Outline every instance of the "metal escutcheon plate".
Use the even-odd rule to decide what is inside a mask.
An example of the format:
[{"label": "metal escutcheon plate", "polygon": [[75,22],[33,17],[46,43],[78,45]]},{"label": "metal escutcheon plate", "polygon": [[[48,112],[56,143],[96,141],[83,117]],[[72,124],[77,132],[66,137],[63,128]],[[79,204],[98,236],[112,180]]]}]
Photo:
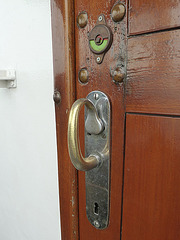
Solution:
[{"label": "metal escutcheon plate", "polygon": [[[85,155],[86,157],[92,154],[96,154],[100,156],[101,162],[99,166],[91,170],[86,172],[86,209],[87,217],[91,224],[98,229],[103,229],[107,228],[109,220],[110,193],[110,138],[111,114],[110,103],[108,97],[103,93],[99,91],[92,91],[87,97],[95,106],[99,116],[104,124],[104,129],[99,135],[93,134],[89,134],[85,128]],[[85,122],[87,117],[87,112],[85,109]]]}]

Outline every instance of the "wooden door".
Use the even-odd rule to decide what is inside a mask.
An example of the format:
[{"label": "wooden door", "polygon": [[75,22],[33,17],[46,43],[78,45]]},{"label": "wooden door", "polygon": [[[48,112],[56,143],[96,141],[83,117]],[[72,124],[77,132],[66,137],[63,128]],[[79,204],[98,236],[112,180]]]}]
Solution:
[{"label": "wooden door", "polygon": [[[180,117],[180,28],[180,4],[179,0],[170,1],[166,0],[131,0],[122,2],[126,9],[125,17],[119,23],[115,23],[112,18],[111,11],[114,5],[120,1],[112,0],[73,0],[52,0],[53,57],[54,61],[55,93],[58,154],[60,203],[62,240],[76,239],[85,240],[133,240],[171,240],[180,238]],[[73,103],[77,99],[86,97],[88,93],[95,90],[99,90],[107,94],[111,102],[112,113],[111,146],[111,179],[110,212],[109,226],[103,230],[98,230],[90,224],[86,216],[85,175],[84,172],[77,172],[72,165],[68,155],[67,142],[67,128],[69,112]],[[113,39],[112,46],[106,54],[102,63],[97,64],[88,44],[88,34],[94,27],[100,14],[105,16],[107,24],[112,29]],[[87,14],[88,18],[86,27],[80,28],[77,23],[77,17],[82,12]],[[79,81],[79,72],[82,68],[88,71],[88,81],[85,85]],[[117,82],[114,76],[115,71],[119,71],[124,74],[123,82]],[[80,141],[83,149],[83,127],[80,134]]]}]

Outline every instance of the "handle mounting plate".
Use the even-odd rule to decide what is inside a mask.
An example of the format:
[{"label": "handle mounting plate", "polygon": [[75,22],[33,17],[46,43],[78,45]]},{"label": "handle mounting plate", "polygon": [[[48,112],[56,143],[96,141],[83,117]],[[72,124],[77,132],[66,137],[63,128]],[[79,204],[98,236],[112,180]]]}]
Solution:
[{"label": "handle mounting plate", "polygon": [[[108,97],[103,93],[99,91],[92,91],[87,97],[95,106],[99,116],[102,121],[104,125],[104,129],[101,133],[97,134],[90,134],[88,130],[85,126],[85,155],[86,157],[91,154],[95,154],[100,156],[101,160],[101,165],[91,170],[86,172],[86,212],[88,219],[92,225],[98,229],[103,229],[107,228],[109,220],[110,184],[110,138],[111,114],[110,103]],[[88,112],[86,108],[85,113],[85,122],[87,119],[87,114]]]}]

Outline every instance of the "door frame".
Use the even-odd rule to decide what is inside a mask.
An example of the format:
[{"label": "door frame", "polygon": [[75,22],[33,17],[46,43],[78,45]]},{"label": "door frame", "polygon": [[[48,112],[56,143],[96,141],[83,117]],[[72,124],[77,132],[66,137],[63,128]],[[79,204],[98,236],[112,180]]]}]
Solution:
[{"label": "door frame", "polygon": [[[75,240],[79,239],[78,222],[78,193],[77,172],[70,161],[67,144],[67,127],[70,108],[75,99],[75,53],[74,22],[74,0],[51,0],[52,22],[52,32],[53,54],[54,82],[54,90],[60,93],[61,99],[55,101],[56,123],[56,128],[58,151],[58,168],[59,190],[60,208],[61,230],[61,238],[64,239]],[[71,49],[71,52],[68,50]]]}]

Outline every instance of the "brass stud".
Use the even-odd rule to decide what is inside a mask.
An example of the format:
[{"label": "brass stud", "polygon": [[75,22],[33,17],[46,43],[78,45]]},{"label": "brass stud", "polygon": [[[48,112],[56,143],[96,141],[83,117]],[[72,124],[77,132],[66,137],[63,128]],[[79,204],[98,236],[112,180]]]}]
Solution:
[{"label": "brass stud", "polygon": [[53,96],[54,102],[57,104],[61,103],[61,96],[59,91],[55,90]]},{"label": "brass stud", "polygon": [[83,68],[79,71],[78,78],[79,76],[79,81],[84,84],[88,82],[89,75],[87,69]]},{"label": "brass stud", "polygon": [[88,17],[86,12],[83,12],[79,13],[79,14],[77,18],[77,21],[78,25],[80,28],[84,28],[87,24]]},{"label": "brass stud", "polygon": [[122,3],[118,3],[114,5],[111,12],[111,15],[114,22],[119,22],[124,18],[126,10],[124,5]]},{"label": "brass stud", "polygon": [[112,75],[113,75],[113,81],[115,81],[117,83],[122,83],[124,79],[125,75],[119,67],[115,68],[115,69]]}]

